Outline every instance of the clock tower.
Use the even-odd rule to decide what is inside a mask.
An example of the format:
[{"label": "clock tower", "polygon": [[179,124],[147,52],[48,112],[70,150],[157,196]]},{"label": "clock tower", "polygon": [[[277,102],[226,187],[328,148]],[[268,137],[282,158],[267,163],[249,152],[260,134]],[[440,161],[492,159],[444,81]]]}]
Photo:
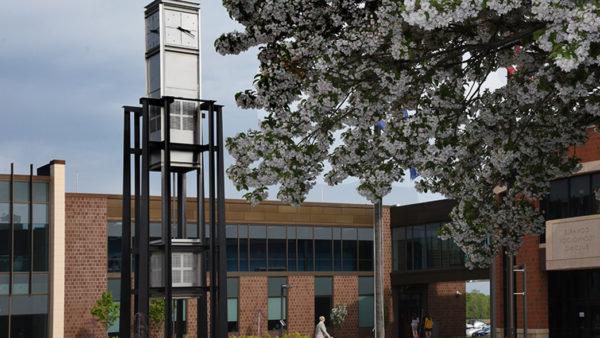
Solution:
[{"label": "clock tower", "polygon": [[199,2],[191,0],[155,0],[147,6],[145,11],[146,61],[146,96],[152,98],[159,98],[165,96],[179,97],[190,99],[200,99],[200,49]]},{"label": "clock tower", "polygon": [[[174,101],[170,106],[170,141],[174,143],[194,145],[202,136],[201,117],[198,113],[200,94],[200,49],[199,2],[192,0],[155,0],[147,6],[145,11],[146,63],[146,97],[153,98],[173,97]],[[150,140],[158,142],[164,141],[165,135],[164,111],[157,107],[150,107]],[[199,158],[190,152],[178,150],[171,150],[171,164],[174,168],[184,171],[200,167]],[[163,162],[162,154],[158,149],[151,153],[150,166],[152,170],[159,170]]]}]

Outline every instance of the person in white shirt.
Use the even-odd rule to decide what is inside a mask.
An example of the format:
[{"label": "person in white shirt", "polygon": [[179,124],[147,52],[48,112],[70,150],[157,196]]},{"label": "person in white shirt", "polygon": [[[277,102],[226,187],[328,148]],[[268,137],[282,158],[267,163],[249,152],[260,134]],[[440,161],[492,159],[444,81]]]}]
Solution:
[{"label": "person in white shirt", "polygon": [[314,338],[334,338],[330,335],[329,335],[326,329],[325,322],[325,317],[320,315],[319,319],[319,323],[316,325]]},{"label": "person in white shirt", "polygon": [[412,332],[413,338],[418,338],[419,336],[418,332],[419,326],[419,317],[415,314],[414,314],[410,325],[411,325]]}]

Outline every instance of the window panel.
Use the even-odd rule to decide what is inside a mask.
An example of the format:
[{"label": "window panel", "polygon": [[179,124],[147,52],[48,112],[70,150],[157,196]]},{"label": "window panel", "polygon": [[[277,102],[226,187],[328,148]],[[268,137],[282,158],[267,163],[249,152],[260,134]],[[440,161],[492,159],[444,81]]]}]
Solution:
[{"label": "window panel", "polygon": [[334,271],[343,271],[342,262],[342,243],[341,228],[334,228],[332,229],[333,233],[333,263]]},{"label": "window panel", "polygon": [[267,271],[267,249],[266,230],[266,226],[249,226],[249,250],[250,254],[249,261],[249,271]]},{"label": "window panel", "polygon": [[414,259],[414,270],[420,270],[425,268],[426,256],[427,245],[426,244],[427,240],[425,232],[425,227],[421,225],[419,226],[413,226],[413,241],[414,245],[413,249]]},{"label": "window panel", "polygon": [[29,201],[29,183],[27,182],[23,182],[15,181],[14,184],[14,193],[15,203],[28,203]]},{"label": "window panel", "polygon": [[10,182],[6,181],[0,181],[0,203],[3,202],[7,202],[7,204],[10,200]]},{"label": "window panel", "polygon": [[29,274],[24,272],[16,272],[14,273],[13,274],[13,279],[12,294],[15,295],[25,295],[29,293]]},{"label": "window panel", "polygon": [[187,223],[186,228],[186,232],[187,238],[192,239],[198,239],[198,227],[197,223]]},{"label": "window panel", "polygon": [[48,292],[48,284],[49,282],[48,277],[48,273],[46,272],[34,272],[32,275],[32,293],[37,294],[47,294]]},{"label": "window panel", "polygon": [[297,271],[297,254],[296,231],[296,227],[288,226],[287,229],[287,237],[288,235],[287,244],[287,259],[288,263],[287,268],[288,271]]},{"label": "window panel", "polygon": [[[279,329],[281,325],[279,321],[281,318],[286,319],[287,306],[286,302],[287,294],[283,298],[281,297],[282,291],[281,286],[287,283],[287,277],[270,277],[268,281],[268,330],[274,330]],[[284,312],[282,314],[281,309],[283,303]]]},{"label": "window panel", "polygon": [[32,198],[34,203],[47,203],[48,201],[48,183],[37,182],[33,182],[33,194]]},{"label": "window panel", "polygon": [[10,223],[9,208],[9,203],[0,203],[0,223]]},{"label": "window panel", "polygon": [[0,272],[5,272],[9,271],[10,247],[10,225],[5,223],[0,223]]},{"label": "window panel", "polygon": [[314,271],[314,263],[313,240],[313,231],[312,227],[297,227],[297,236],[298,238],[297,243],[298,267],[298,271]]},{"label": "window panel", "polygon": [[374,321],[374,282],[373,277],[359,277],[359,327],[364,328],[369,328],[373,327]]},{"label": "window panel", "polygon": [[33,204],[32,209],[33,218],[32,222],[35,223],[48,223],[48,205],[46,204]]},{"label": "window panel", "polygon": [[122,222],[108,222],[108,239],[107,243],[108,253],[107,262],[108,272],[121,272],[121,246]]},{"label": "window panel", "polygon": [[227,307],[228,328],[228,332],[234,332],[238,331],[238,310],[239,282],[239,278],[227,278]]},{"label": "window panel", "polygon": [[343,271],[358,271],[358,257],[357,228],[342,228],[342,267]]},{"label": "window panel", "polygon": [[13,265],[13,271],[20,272],[24,272],[29,271],[30,256],[29,252],[30,248],[29,224],[14,224],[14,245],[13,250],[14,254]]},{"label": "window panel", "polygon": [[427,268],[441,268],[442,253],[441,246],[441,242],[438,236],[438,232],[440,228],[441,224],[430,224],[426,226],[428,244],[427,242]]},{"label": "window panel", "polygon": [[237,234],[238,230],[236,225],[226,225],[226,238],[227,248],[226,247],[227,254],[227,271],[238,271],[238,241]]},{"label": "window panel", "polygon": [[27,204],[19,203],[15,203],[13,212],[14,216],[14,223],[18,223],[27,224],[29,223],[29,205]]},{"label": "window panel", "polygon": [[315,295],[318,296],[331,296],[333,293],[333,278],[331,277],[315,277]]},{"label": "window panel", "polygon": [[358,250],[359,263],[358,267],[359,271],[369,271],[373,270],[373,229],[371,228],[368,229],[360,228],[358,230],[359,247]]},{"label": "window panel", "polygon": [[269,271],[286,271],[286,230],[285,226],[268,226],[268,267]]},{"label": "window panel", "polygon": [[584,175],[582,176],[577,176],[570,178],[570,211],[569,216],[573,217],[577,216],[588,215],[592,213],[592,197],[590,191],[590,175]]},{"label": "window panel", "polygon": [[564,217],[567,217],[569,210],[569,198],[568,179],[560,179],[562,180],[552,181],[550,191],[548,198],[546,216],[546,220],[556,219]]},{"label": "window panel", "polygon": [[[8,295],[9,293],[9,273],[5,272],[1,273],[0,274],[0,297],[1,299],[1,295]],[[0,307],[0,311],[2,310]]]},{"label": "window panel", "polygon": [[332,240],[332,232],[331,228],[320,228],[318,227],[314,229],[315,235],[315,263],[316,271],[333,271],[333,260],[332,253],[333,255]]}]

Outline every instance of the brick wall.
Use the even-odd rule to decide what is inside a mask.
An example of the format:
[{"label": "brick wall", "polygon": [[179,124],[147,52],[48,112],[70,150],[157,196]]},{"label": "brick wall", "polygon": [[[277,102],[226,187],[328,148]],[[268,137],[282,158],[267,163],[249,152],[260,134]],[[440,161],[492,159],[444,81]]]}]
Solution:
[{"label": "brick wall", "polygon": [[439,332],[439,337],[443,337],[464,336],[465,332],[466,304],[466,285],[464,281],[453,282],[433,283],[428,285],[428,310]]},{"label": "brick wall", "polygon": [[600,160],[600,133],[596,132],[596,128],[588,128],[587,133],[588,139],[584,144],[574,147],[569,150],[569,156],[575,156],[581,160],[581,162],[584,162]]},{"label": "brick wall", "polygon": [[345,304],[347,307],[348,314],[342,328],[335,331],[334,336],[348,338],[358,337],[358,276],[334,276],[333,280],[334,286],[333,297],[334,295],[334,306]]},{"label": "brick wall", "polygon": [[[522,246],[519,250],[516,260],[516,264],[525,264],[527,268],[527,297],[528,328],[535,329],[546,329],[549,327],[548,316],[548,279],[547,272],[541,267],[545,264],[544,253],[543,249],[539,249],[539,240],[538,236],[526,236]],[[517,306],[518,320],[517,327],[523,328],[522,313],[522,299],[518,296]],[[518,292],[522,291],[522,275],[517,273],[516,286]]]},{"label": "brick wall", "polygon": [[91,315],[90,311],[101,294],[107,290],[107,206],[105,197],[97,197],[69,194],[66,198],[66,252],[65,263],[66,267],[65,286],[65,338],[93,338],[106,336],[104,330]]},{"label": "brick wall", "polygon": [[385,321],[386,325],[385,328],[387,336],[396,337],[398,336],[398,325],[394,311],[391,283],[392,261],[392,246],[391,221],[390,208],[383,208],[383,253],[384,257],[383,261],[384,265],[383,273],[384,277]]},{"label": "brick wall", "polygon": [[[296,332],[307,335],[312,335],[314,330],[315,323],[314,294],[314,276],[288,276],[288,282],[290,286],[288,298],[289,298],[288,314],[289,320],[289,332],[292,333]],[[322,314],[326,316],[328,314]]]},{"label": "brick wall", "polygon": [[260,315],[260,327],[261,335],[265,335],[268,331],[268,295],[267,290],[268,284],[268,280],[266,276],[249,276],[247,277],[240,277],[239,292],[239,333],[242,335],[257,335],[259,317]]}]

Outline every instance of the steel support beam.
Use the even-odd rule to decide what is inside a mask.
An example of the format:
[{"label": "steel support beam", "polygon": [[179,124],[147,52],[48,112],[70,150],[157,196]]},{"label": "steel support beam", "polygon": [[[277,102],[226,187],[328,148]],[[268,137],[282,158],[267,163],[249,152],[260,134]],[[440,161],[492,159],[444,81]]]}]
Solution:
[{"label": "steel support beam", "polygon": [[124,121],[123,163],[123,182],[122,201],[123,205],[122,212],[121,268],[120,295],[120,301],[119,336],[122,338],[130,338],[131,312],[131,153],[130,112],[125,108]]},{"label": "steel support beam", "polygon": [[218,303],[219,337],[227,337],[227,276],[226,237],[225,210],[224,156],[223,125],[222,106],[216,105],[216,127],[217,149],[217,229],[219,261],[218,264]]}]

